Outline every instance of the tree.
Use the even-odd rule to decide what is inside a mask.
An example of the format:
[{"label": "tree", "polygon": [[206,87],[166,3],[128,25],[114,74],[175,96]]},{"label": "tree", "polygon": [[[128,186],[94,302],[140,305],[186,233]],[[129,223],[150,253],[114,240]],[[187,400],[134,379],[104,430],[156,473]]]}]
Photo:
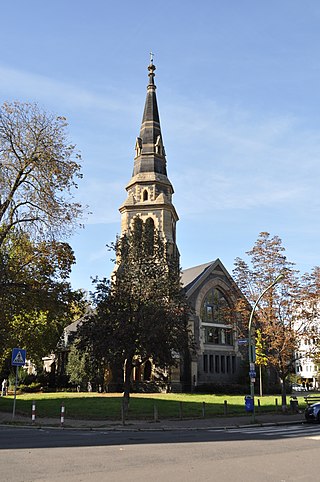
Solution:
[{"label": "tree", "polygon": [[260,396],[261,398],[263,394],[262,383],[262,367],[268,365],[268,359],[265,353],[264,344],[264,342],[262,336],[261,329],[257,329],[256,331],[255,346],[255,354],[256,356],[255,363],[259,368]]},{"label": "tree", "polygon": [[95,357],[113,365],[124,367],[124,392],[125,410],[129,401],[131,377],[133,368],[151,359],[160,368],[173,366],[176,362],[176,356],[187,348],[188,344],[187,314],[188,310],[185,298],[181,288],[179,267],[177,259],[169,254],[168,250],[150,219],[143,223],[141,219],[135,218],[133,229],[115,242],[113,246],[117,262],[117,268],[110,283],[105,280],[98,282],[95,297],[96,310],[94,316],[82,324],[79,335],[83,349],[89,349],[95,353]]},{"label": "tree", "polygon": [[0,302],[1,306],[0,319],[0,365],[10,353],[13,346],[26,347],[29,358],[36,363],[40,363],[42,357],[55,348],[63,329],[72,319],[75,306],[83,304],[83,292],[73,292],[67,280],[74,260],[74,255],[70,246],[66,243],[44,241],[36,243],[30,239],[29,235],[12,230],[0,247]]},{"label": "tree", "polygon": [[[13,343],[28,344],[28,351],[36,357],[41,355],[43,343],[39,343],[42,336],[46,343],[49,351],[60,334],[63,323],[68,322],[69,302],[79,299],[79,294],[73,293],[67,280],[75,258],[71,248],[67,243],[59,241],[61,237],[69,233],[78,223],[83,211],[82,205],[73,201],[74,190],[77,186],[76,180],[82,177],[79,162],[80,156],[68,141],[66,129],[67,123],[65,117],[56,117],[43,111],[35,104],[14,102],[3,104],[0,110],[0,300],[1,304],[0,325],[0,343],[1,355],[5,355]],[[28,337],[29,331],[34,333],[34,337]],[[34,349],[37,344],[39,350]]]},{"label": "tree", "polygon": [[[282,406],[286,408],[286,381],[294,366],[295,358],[301,335],[307,328],[304,313],[304,298],[301,290],[299,277],[293,263],[288,261],[284,253],[285,249],[282,245],[281,239],[277,236],[271,237],[269,233],[261,232],[254,246],[247,254],[251,263],[251,267],[242,259],[236,258],[234,275],[239,287],[251,305],[253,305],[262,291],[276,279],[281,272],[284,276],[282,281],[269,290],[262,299],[256,311],[255,326],[261,330],[261,340],[268,365],[274,368],[281,382],[282,390]],[[245,317],[249,319],[248,309],[242,304],[239,309]]]},{"label": "tree", "polygon": [[79,351],[74,343],[72,344],[68,355],[68,361],[66,369],[66,372],[69,377],[70,384],[78,385],[83,387],[87,384],[90,379],[90,365],[88,361],[88,353],[84,351]]},{"label": "tree", "polygon": [[82,177],[78,161],[81,157],[75,150],[75,146],[68,143],[66,131],[67,123],[64,117],[56,117],[47,113],[34,104],[14,102],[15,103],[4,103],[0,110],[0,247],[10,231],[14,228],[27,232],[35,238],[50,239],[69,233],[76,223],[82,213],[81,204],[73,202],[73,189],[77,187],[75,179]]}]

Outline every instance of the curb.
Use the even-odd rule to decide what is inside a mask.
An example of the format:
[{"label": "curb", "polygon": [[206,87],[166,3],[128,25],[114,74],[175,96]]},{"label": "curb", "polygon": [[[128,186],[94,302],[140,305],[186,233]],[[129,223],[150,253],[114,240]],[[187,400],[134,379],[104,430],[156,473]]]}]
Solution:
[{"label": "curb", "polygon": [[33,424],[23,424],[25,423],[18,424],[10,422],[0,424],[0,427],[7,428],[17,428],[41,430],[86,431],[124,432],[166,432],[170,431],[174,432],[179,431],[219,431],[224,430],[252,428],[277,426],[296,425],[301,425],[307,422],[303,420],[266,422],[259,422],[252,424],[239,424],[215,426],[183,427],[172,427],[168,426],[156,427],[132,427],[128,426],[110,427],[87,427],[56,426]]}]

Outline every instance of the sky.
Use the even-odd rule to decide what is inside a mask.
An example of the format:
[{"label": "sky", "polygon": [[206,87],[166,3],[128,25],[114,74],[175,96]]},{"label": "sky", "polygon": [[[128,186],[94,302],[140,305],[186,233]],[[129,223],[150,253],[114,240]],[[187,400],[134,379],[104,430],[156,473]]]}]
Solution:
[{"label": "sky", "polygon": [[180,219],[177,225],[177,240],[183,269],[219,258],[231,274],[236,257],[245,258],[261,232],[266,231],[281,238],[288,257],[303,274],[319,264],[320,206],[319,188],[320,170],[319,92],[320,88],[320,2],[316,0],[162,0],[158,2],[124,0],[117,2],[106,0],[57,0],[53,2],[13,0],[1,4],[0,57],[0,103],[7,101],[35,102],[49,112],[68,117],[68,136],[81,153],[83,178],[76,193],[78,201],[88,206],[91,213],[84,221],[85,227],[76,231],[68,240],[74,250],[77,261],[71,276],[72,287],[92,291],[92,278],[109,277],[112,270],[112,253],[106,248],[120,232],[120,206],[126,198],[125,188],[132,175],[135,140],[139,134],[148,81],[147,68],[152,50],[157,71],[155,79],[163,139],[166,150],[168,176],[175,189],[173,201]]}]

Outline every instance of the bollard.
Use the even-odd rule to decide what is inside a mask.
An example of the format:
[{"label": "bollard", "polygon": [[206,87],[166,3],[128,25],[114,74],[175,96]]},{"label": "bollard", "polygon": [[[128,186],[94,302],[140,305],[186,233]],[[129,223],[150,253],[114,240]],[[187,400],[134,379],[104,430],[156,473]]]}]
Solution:
[{"label": "bollard", "polygon": [[32,403],[32,423],[35,423],[36,415],[36,405],[34,400]]},{"label": "bollard", "polygon": [[275,401],[276,411],[278,411],[278,400],[276,397]]},{"label": "bollard", "polygon": [[227,415],[228,411],[227,400],[224,400],[224,415]]},{"label": "bollard", "polygon": [[202,404],[202,417],[205,418],[206,414],[206,410],[205,403],[204,401]]},{"label": "bollard", "polygon": [[63,403],[61,406],[60,422],[62,428],[64,426],[65,414],[65,407]]},{"label": "bollard", "polygon": [[261,405],[260,404],[260,399],[258,399],[258,409],[260,410]]}]

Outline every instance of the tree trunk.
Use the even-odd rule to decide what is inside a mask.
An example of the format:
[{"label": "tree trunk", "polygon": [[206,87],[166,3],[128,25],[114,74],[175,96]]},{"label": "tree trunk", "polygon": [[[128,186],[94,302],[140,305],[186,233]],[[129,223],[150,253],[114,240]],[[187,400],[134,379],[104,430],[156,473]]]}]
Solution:
[{"label": "tree trunk", "polygon": [[286,386],[286,377],[282,378],[281,379],[281,384],[282,388],[281,392],[282,402],[282,411],[285,412],[286,412],[287,408],[287,403]]},{"label": "tree trunk", "polygon": [[131,377],[133,366],[132,361],[132,357],[128,357],[126,360],[125,364],[124,377],[124,385],[123,402],[123,406],[124,416],[126,417],[128,413],[129,405],[130,393]]}]

